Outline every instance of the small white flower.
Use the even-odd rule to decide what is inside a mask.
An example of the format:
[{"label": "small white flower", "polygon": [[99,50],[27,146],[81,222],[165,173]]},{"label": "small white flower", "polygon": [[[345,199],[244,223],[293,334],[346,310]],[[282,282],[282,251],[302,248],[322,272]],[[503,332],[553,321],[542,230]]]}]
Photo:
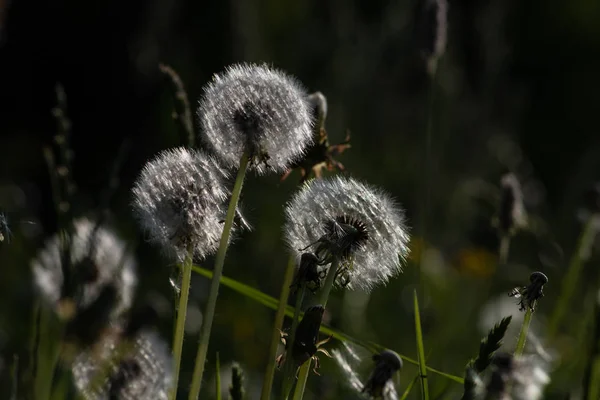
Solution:
[{"label": "small white flower", "polygon": [[378,284],[384,284],[392,277],[401,272],[401,263],[407,256],[409,238],[402,209],[383,191],[350,178],[336,177],[307,182],[286,206],[285,236],[291,248],[299,257],[305,251],[319,252],[318,244],[323,237],[336,238],[341,257],[351,260],[352,267],[347,271],[348,287],[368,290]]},{"label": "small white flower", "polygon": [[243,152],[248,152],[251,159],[251,165],[260,175],[270,170],[277,172],[286,171],[289,165],[300,157],[312,140],[312,120],[306,95],[300,84],[292,77],[282,72],[263,65],[245,64],[231,65],[224,73],[215,75],[214,79],[205,87],[203,96],[199,103],[198,114],[203,134],[202,138],[228,167],[237,169]]}]

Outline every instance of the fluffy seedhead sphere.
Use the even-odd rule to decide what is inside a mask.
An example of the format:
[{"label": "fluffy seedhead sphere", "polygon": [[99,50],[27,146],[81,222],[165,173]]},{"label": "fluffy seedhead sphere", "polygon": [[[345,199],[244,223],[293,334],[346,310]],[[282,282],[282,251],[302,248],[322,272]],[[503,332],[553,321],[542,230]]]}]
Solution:
[{"label": "fluffy seedhead sphere", "polygon": [[299,256],[310,248],[324,263],[331,262],[331,254],[341,258],[345,268],[343,282],[338,279],[337,283],[348,287],[369,290],[377,284],[384,284],[393,276],[401,272],[401,262],[407,257],[409,237],[402,209],[383,191],[350,178],[336,176],[332,178],[315,180],[306,183],[286,206],[285,237],[292,250]]},{"label": "fluffy seedhead sphere", "polygon": [[251,166],[260,174],[270,171],[285,172],[290,164],[302,156],[306,148],[312,141],[312,123],[311,110],[305,92],[296,79],[282,72],[264,65],[238,64],[229,67],[223,73],[215,75],[214,79],[205,87],[204,94],[199,103],[198,115],[202,130],[202,139],[227,166],[237,169],[243,152],[249,152]]},{"label": "fluffy seedhead sphere", "polygon": [[183,261],[190,248],[196,258],[202,258],[217,251],[223,228],[227,209],[227,201],[230,193],[226,184],[227,173],[217,163],[214,159],[202,152],[183,148],[176,148],[161,152],[155,159],[147,163],[132,189],[134,213],[142,228],[148,233],[150,241],[160,245],[167,254],[172,255],[179,261]]},{"label": "fluffy seedhead sphere", "polygon": [[79,312],[90,307],[107,290],[113,293],[111,305],[111,313],[114,317],[131,306],[137,280],[135,272],[135,261],[124,242],[111,231],[86,218],[74,221],[72,236],[62,239],[58,234],[51,238],[32,263],[32,267],[35,286],[41,295],[61,317],[70,319]]},{"label": "fluffy seedhead sphere", "polygon": [[98,349],[83,352],[76,357],[72,365],[72,371],[74,384],[82,398],[86,400],[110,400],[114,399],[127,400],[167,400],[172,386],[172,363],[168,347],[158,335],[151,331],[143,331],[130,341],[124,343],[119,336],[108,336],[104,338]]}]

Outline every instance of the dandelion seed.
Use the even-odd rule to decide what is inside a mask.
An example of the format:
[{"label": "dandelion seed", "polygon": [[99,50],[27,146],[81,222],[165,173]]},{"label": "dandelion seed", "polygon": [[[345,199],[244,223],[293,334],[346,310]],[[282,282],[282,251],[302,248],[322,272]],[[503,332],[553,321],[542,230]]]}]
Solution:
[{"label": "dandelion seed", "polygon": [[[32,263],[32,267],[35,285],[42,296],[62,318],[70,319],[79,312],[91,306],[103,293],[107,293],[108,288],[113,291],[112,295],[110,315],[114,317],[120,314],[131,306],[137,279],[135,273],[135,262],[133,256],[127,251],[126,244],[111,231],[87,219],[79,219],[74,222],[72,234],[67,243],[62,244],[58,234],[49,240]],[[67,246],[68,265],[63,265],[63,245]],[[65,282],[65,271],[67,278]]]},{"label": "dandelion seed", "polygon": [[159,244],[167,254],[175,256],[179,262],[184,260],[190,245],[195,257],[202,258],[217,251],[227,210],[226,202],[229,194],[226,184],[227,173],[219,167],[216,161],[202,152],[180,148],[162,151],[154,160],[147,163],[133,188],[133,204],[134,212],[141,226],[149,235],[150,241]]},{"label": "dandelion seed", "polygon": [[338,285],[346,284],[351,288],[360,288],[368,291],[377,284],[384,284],[392,277],[401,272],[401,263],[407,256],[409,238],[402,209],[383,191],[349,178],[341,177],[334,177],[326,179],[310,181],[296,194],[286,207],[285,237],[290,247],[299,256],[311,247],[316,255],[325,264],[331,262],[331,257],[339,257],[344,265],[336,281]]},{"label": "dandelion seed", "polygon": [[88,350],[78,355],[75,359],[72,366],[73,381],[81,396],[85,400],[136,400],[140,399],[157,400],[167,400],[169,392],[172,386],[172,363],[168,347],[158,335],[151,331],[141,331],[131,342],[122,340],[121,336],[115,335],[105,337],[100,345],[100,349],[96,351]]},{"label": "dandelion seed", "polygon": [[300,84],[293,78],[282,72],[263,65],[245,64],[236,64],[228,68],[225,72],[215,75],[214,79],[205,87],[203,96],[199,103],[198,114],[203,134],[203,139],[228,167],[238,169],[241,156],[245,152],[249,155],[251,166],[261,175],[269,170],[281,172],[287,170],[288,166],[302,155],[312,139],[312,121],[306,95]]}]

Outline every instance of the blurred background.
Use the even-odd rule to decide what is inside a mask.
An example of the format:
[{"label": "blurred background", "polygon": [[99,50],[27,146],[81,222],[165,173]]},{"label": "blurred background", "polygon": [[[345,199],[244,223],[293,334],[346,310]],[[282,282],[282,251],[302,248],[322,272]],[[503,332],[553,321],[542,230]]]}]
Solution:
[{"label": "blurred background", "polygon": [[[180,125],[171,117],[176,105],[171,81],[158,70],[159,63],[169,64],[180,75],[194,109],[204,84],[229,64],[242,61],[266,62],[296,76],[310,92],[321,91],[328,99],[327,131],[332,144],[341,143],[349,130],[352,147],[337,158],[351,175],[384,188],[404,206],[413,236],[413,254],[400,277],[370,293],[337,291],[330,303],[326,322],[356,337],[374,341],[416,359],[412,305],[412,290],[423,284],[422,316],[428,365],[462,377],[466,362],[477,354],[480,339],[505,315],[516,315],[504,345],[513,349],[522,315],[508,293],[513,287],[527,285],[531,271],[542,271],[550,277],[531,328],[544,345],[544,330],[586,216],[586,195],[599,177],[600,2],[589,0],[482,0],[449,0],[447,46],[433,79],[427,70],[427,51],[431,42],[431,22],[421,1],[349,0],[318,1],[234,0],[223,1],[151,0],[87,2],[76,1],[0,0],[0,205],[13,235],[0,244],[0,336],[2,387],[8,387],[11,357],[24,351],[31,321],[32,285],[29,264],[46,238],[56,232],[57,220],[43,148],[52,145],[59,126],[51,111],[57,104],[56,84],[63,85],[71,124],[72,174],[76,187],[73,214],[89,215],[109,188],[110,174],[122,144],[129,142],[118,176],[118,187],[111,201],[109,223],[136,248],[140,281],[138,301],[155,292],[171,303],[170,266],[158,249],[148,244],[132,219],[130,187],[145,162],[160,150],[183,144]],[[241,203],[254,230],[239,236],[230,249],[224,274],[278,298],[288,253],[282,238],[283,206],[297,188],[301,176],[296,171],[282,183],[279,176],[248,176]],[[222,286],[215,319],[205,380],[210,383],[218,350],[227,387],[226,368],[235,360],[245,369],[248,399],[259,398],[274,312]],[[554,358],[555,369],[546,399],[561,399],[580,393],[582,375],[592,347],[592,324],[599,273],[594,254],[585,267],[560,335],[543,349]],[[493,223],[501,196],[500,179],[505,172],[513,172],[521,182],[530,225],[512,238],[508,263],[498,267],[499,236]],[[336,362],[322,357],[321,376],[310,376],[306,399],[354,398]],[[181,388],[190,381],[198,330],[210,281],[194,276]],[[459,398],[461,386],[440,376],[430,375],[433,398]],[[403,391],[418,370],[405,363],[398,390]],[[169,342],[172,320],[168,315],[159,328]],[[431,146],[427,149],[427,120],[431,122]],[[206,399],[215,396],[205,384]],[[419,398],[417,387],[408,398]]]}]

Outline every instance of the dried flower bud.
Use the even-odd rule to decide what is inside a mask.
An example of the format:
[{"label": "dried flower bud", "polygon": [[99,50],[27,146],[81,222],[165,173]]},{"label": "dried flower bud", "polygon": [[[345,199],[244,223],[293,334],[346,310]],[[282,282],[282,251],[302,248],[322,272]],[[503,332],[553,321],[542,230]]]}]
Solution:
[{"label": "dried flower bud", "polygon": [[370,376],[364,386],[361,392],[365,393],[374,398],[382,398],[389,381],[392,379],[393,375],[401,369],[403,364],[401,359],[398,354],[390,350],[384,350],[382,353],[373,355],[373,361],[375,362],[375,366]]},{"label": "dried flower bud", "polygon": [[331,262],[332,257],[339,257],[343,263],[337,284],[348,282],[349,287],[367,290],[378,284],[385,284],[388,279],[401,271],[401,260],[405,259],[409,251],[407,245],[409,239],[402,209],[386,194],[380,190],[352,179],[337,176],[332,178],[310,181],[296,194],[286,207],[285,235],[290,247],[299,255],[312,246],[316,255],[325,263]]},{"label": "dried flower bud", "polygon": [[241,367],[238,363],[233,363],[231,368],[232,372],[231,384],[229,388],[230,400],[242,400],[245,398],[244,381],[244,375],[243,371]]},{"label": "dried flower bud", "polygon": [[218,247],[226,214],[229,191],[226,185],[227,174],[213,159],[202,152],[181,148],[177,148],[162,152],[145,166],[133,189],[133,205],[136,216],[141,226],[149,233],[151,241],[159,244],[168,253],[174,255],[180,261],[184,260],[190,247],[196,257],[202,258],[215,252]]},{"label": "dried flower bud", "polygon": [[510,236],[516,233],[520,229],[527,227],[527,215],[525,209],[520,183],[514,174],[509,173],[504,175],[501,180],[502,193],[498,218],[498,228],[502,236]]},{"label": "dried flower bud", "polygon": [[305,93],[300,84],[293,78],[282,72],[263,65],[245,64],[238,64],[229,67],[224,73],[215,75],[214,79],[205,87],[203,96],[199,103],[198,113],[203,134],[203,139],[227,166],[238,169],[242,153],[247,152],[250,157],[252,167],[260,174],[272,171],[285,171],[291,163],[300,157],[312,140],[312,121]]},{"label": "dried flower bud", "polygon": [[327,100],[325,96],[321,92],[317,91],[307,96],[308,101],[312,109],[313,120],[316,122],[314,126],[317,134],[324,128],[324,124],[327,116],[328,108]]},{"label": "dried flower bud", "polygon": [[73,362],[72,371],[74,383],[82,398],[86,400],[136,400],[140,399],[157,400],[168,400],[169,392],[172,386],[172,362],[167,345],[154,333],[150,331],[143,331],[130,341],[124,340],[119,336],[108,336],[103,339],[99,351],[87,351],[78,355]]},{"label": "dried flower bud", "polygon": [[132,255],[127,251],[126,244],[117,237],[113,232],[86,219],[79,219],[74,222],[72,234],[61,243],[61,237],[57,235],[50,239],[32,263],[32,267],[35,285],[42,296],[63,319],[71,319],[78,313],[92,306],[99,307],[97,301],[104,292],[102,303],[104,313],[109,317],[116,317],[131,306],[137,279],[135,273],[135,262]]},{"label": "dried flower bud", "polygon": [[300,264],[290,287],[294,292],[304,285],[313,292],[319,289],[321,285],[321,280],[325,278],[325,271],[320,271],[318,269],[320,261],[313,253],[303,253],[301,257]]},{"label": "dried flower bud", "polygon": [[547,276],[541,272],[533,272],[530,277],[530,284],[526,286],[514,288],[508,295],[512,297],[520,298],[519,304],[521,312],[528,309],[534,312],[537,301],[544,296],[543,291],[543,287],[548,281]]}]

